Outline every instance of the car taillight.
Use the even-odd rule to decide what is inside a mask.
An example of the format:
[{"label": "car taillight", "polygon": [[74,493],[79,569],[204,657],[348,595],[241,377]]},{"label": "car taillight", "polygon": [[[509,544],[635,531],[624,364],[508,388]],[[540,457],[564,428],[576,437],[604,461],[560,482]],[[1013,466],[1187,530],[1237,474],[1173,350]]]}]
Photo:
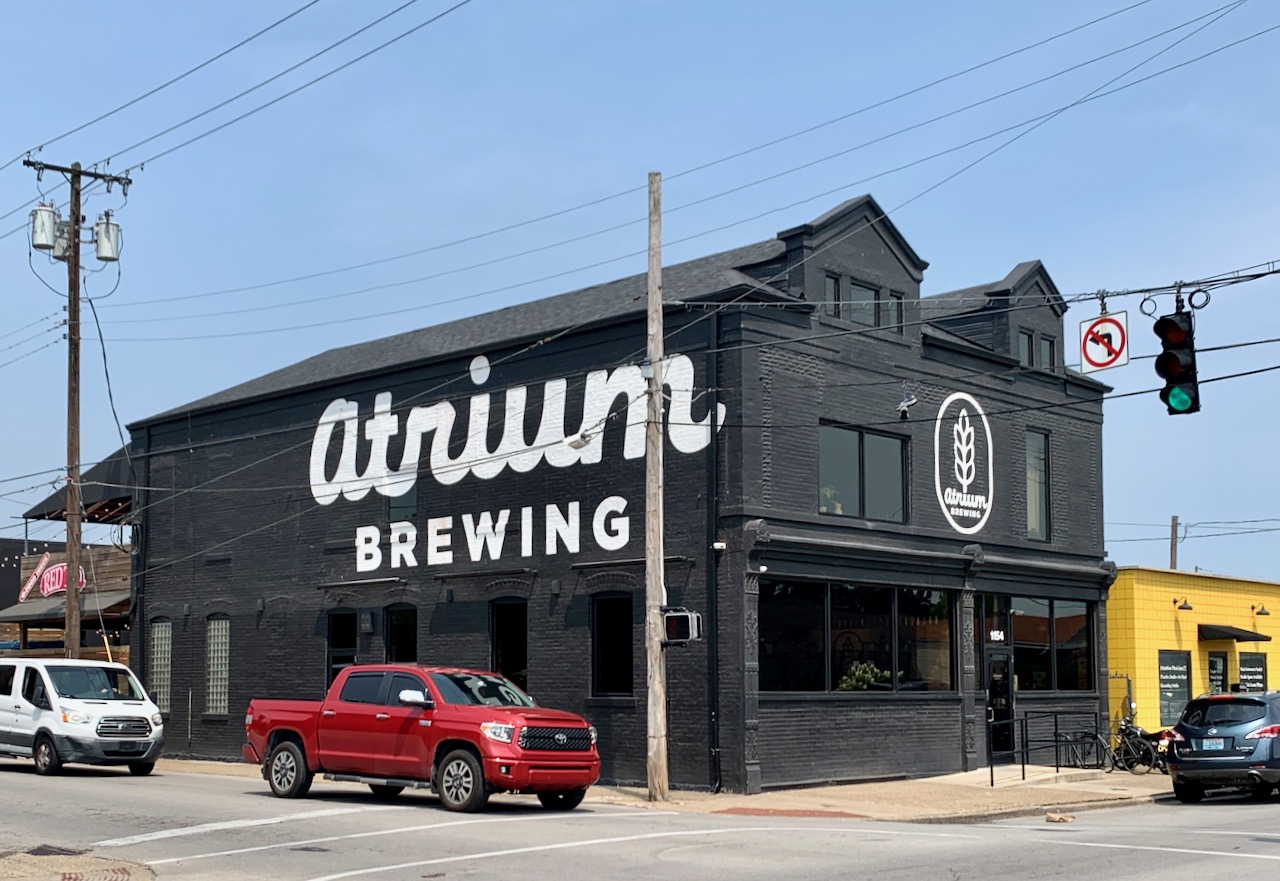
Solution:
[{"label": "car taillight", "polygon": [[1244,739],[1248,740],[1257,739],[1275,739],[1280,737],[1280,725],[1270,725],[1244,735]]},{"label": "car taillight", "polygon": [[1173,742],[1186,742],[1186,738],[1179,732],[1175,730],[1168,730],[1161,738]]}]

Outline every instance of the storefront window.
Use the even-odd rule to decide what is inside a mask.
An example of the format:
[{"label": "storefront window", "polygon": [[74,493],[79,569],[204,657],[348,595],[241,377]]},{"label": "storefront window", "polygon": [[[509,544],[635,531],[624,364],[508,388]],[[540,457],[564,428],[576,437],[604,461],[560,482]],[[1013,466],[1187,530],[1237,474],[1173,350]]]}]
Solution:
[{"label": "storefront window", "polygon": [[601,696],[633,694],[634,643],[633,598],[628,594],[597,594],[592,600],[593,695]]},{"label": "storefront window", "polygon": [[1267,673],[1266,664],[1267,658],[1264,653],[1241,652],[1239,657],[1240,677],[1240,690],[1248,692],[1265,692],[1267,688]]},{"label": "storefront window", "polygon": [[1159,700],[1160,723],[1163,728],[1177,723],[1191,695],[1190,666],[1190,653],[1183,651],[1158,650]]},{"label": "storefront window", "polygon": [[765,691],[822,692],[949,690],[954,688],[951,598],[947,592],[805,581],[761,580],[759,598],[759,638],[760,690]]},{"label": "storefront window", "polygon": [[1050,604],[1048,600],[1040,600],[1024,597],[1014,597],[1011,604],[1014,656],[1014,669],[1016,688],[1023,691],[1053,689],[1052,672]]},{"label": "storefront window", "polygon": [[384,609],[385,632],[384,637],[386,662],[391,663],[417,663],[418,657],[417,607],[401,603]]},{"label": "storefront window", "polygon": [[763,691],[823,691],[827,689],[825,671],[825,584],[813,582],[786,582],[761,580],[759,602],[760,633],[759,638],[760,687]]},{"label": "storefront window", "polygon": [[1057,600],[1053,602],[1054,620],[1054,641],[1056,656],[1056,682],[1058,690],[1088,690],[1092,687],[1089,621],[1086,602]]},{"label": "storefront window", "polygon": [[953,686],[952,675],[950,625],[951,619],[949,595],[944,591],[911,589],[898,591],[898,688],[904,690],[950,690]]}]

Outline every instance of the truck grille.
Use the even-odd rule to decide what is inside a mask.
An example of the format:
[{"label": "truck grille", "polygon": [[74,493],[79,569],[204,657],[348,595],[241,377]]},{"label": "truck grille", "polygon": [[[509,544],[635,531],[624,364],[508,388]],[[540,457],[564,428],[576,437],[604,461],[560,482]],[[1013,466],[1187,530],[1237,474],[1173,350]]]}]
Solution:
[{"label": "truck grille", "polygon": [[127,739],[147,738],[151,732],[151,725],[147,719],[138,717],[105,717],[99,720],[96,731],[98,736],[102,738]]},{"label": "truck grille", "polygon": [[590,731],[584,728],[550,727],[527,727],[520,730],[519,745],[523,749],[566,751],[570,750],[585,751],[591,748]]}]

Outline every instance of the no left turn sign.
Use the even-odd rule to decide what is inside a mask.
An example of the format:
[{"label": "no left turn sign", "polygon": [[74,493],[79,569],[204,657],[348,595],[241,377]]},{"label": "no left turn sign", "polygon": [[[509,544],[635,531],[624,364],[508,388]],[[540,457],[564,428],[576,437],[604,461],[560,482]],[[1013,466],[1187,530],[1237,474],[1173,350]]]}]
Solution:
[{"label": "no left turn sign", "polygon": [[1129,353],[1127,343],[1127,312],[1108,314],[1081,322],[1080,327],[1080,340],[1081,372],[1086,373],[1126,365],[1129,361]]}]

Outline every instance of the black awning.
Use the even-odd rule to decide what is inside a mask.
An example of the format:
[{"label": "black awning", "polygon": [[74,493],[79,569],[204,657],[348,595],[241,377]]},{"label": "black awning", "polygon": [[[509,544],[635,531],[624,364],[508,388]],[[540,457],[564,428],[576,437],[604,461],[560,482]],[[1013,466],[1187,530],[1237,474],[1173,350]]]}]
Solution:
[{"label": "black awning", "polygon": [[[138,482],[133,473],[134,468],[127,455],[124,447],[90,468],[81,475],[81,502],[85,513],[84,522],[114,524],[124,522],[130,514],[134,487]],[[26,520],[66,520],[66,488],[64,487],[23,515]]]},{"label": "black awning", "polygon": [[1200,641],[1212,641],[1223,640],[1243,642],[1271,641],[1271,636],[1232,626],[1226,625],[1198,624],[1198,637]]}]

